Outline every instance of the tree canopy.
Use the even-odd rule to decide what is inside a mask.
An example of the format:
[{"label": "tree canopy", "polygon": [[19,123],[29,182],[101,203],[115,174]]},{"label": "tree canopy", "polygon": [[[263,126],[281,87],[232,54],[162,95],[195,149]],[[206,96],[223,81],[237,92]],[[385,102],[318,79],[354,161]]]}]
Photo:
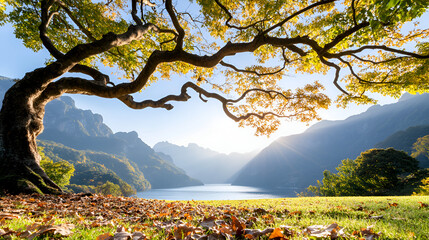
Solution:
[{"label": "tree canopy", "polygon": [[361,153],[355,160],[345,159],[336,169],[338,173],[333,173],[327,170],[324,171],[322,183],[318,181],[318,186],[310,186],[308,190],[318,195],[329,196],[362,196],[385,195],[397,195],[403,193],[405,188],[412,191],[413,187],[409,187],[421,181],[421,177],[427,175],[427,170],[418,172],[418,161],[414,158],[410,156],[405,152],[396,150],[392,148],[386,149],[371,149]]},{"label": "tree canopy", "polygon": [[[0,0],[0,24],[8,22],[14,26],[16,37],[22,40],[25,46],[36,51],[45,48],[51,56],[46,65],[28,73],[6,92],[0,115],[0,191],[19,192],[57,192],[61,190],[40,167],[40,157],[37,152],[36,138],[43,130],[44,107],[46,103],[66,93],[93,95],[106,98],[116,98],[132,109],[155,108],[173,109],[172,102],[190,100],[189,90],[196,91],[203,102],[213,98],[220,102],[226,115],[241,125],[254,127],[257,134],[268,135],[277,129],[281,118],[306,122],[319,118],[317,110],[328,108],[332,101],[324,92],[324,83],[311,78],[310,74],[332,74],[332,83],[338,90],[337,105],[345,107],[350,103],[375,103],[374,93],[399,97],[404,90],[412,93],[428,91],[429,43],[425,42],[429,33],[428,24],[419,24],[419,18],[428,11],[428,0],[317,0],[291,1],[245,0],[241,1],[219,0],[164,1],[131,0]],[[133,95],[161,79],[170,79],[173,74],[189,79],[181,88],[177,95],[172,94],[156,100],[135,101]],[[305,78],[303,86],[290,90],[282,80],[287,75],[296,73]],[[101,71],[101,63],[119,72],[118,81]],[[254,61],[240,65],[240,57],[252,56]]]},{"label": "tree canopy", "polygon": [[[79,93],[118,98],[131,108],[161,107],[171,109],[170,101],[186,101],[189,97],[187,89],[198,91],[202,99],[214,98],[222,102],[224,110],[228,116],[244,125],[256,127],[258,134],[268,134],[277,129],[279,123],[278,116],[306,122],[318,118],[317,109],[329,107],[331,101],[323,92],[324,86],[313,79],[307,80],[308,84],[295,90],[282,88],[278,83],[286,73],[316,73],[327,74],[331,68],[334,72],[333,84],[341,91],[336,103],[345,107],[351,101],[362,103],[375,102],[368,93],[374,92],[397,97],[404,91],[417,92],[427,91],[427,74],[429,45],[424,42],[429,32],[417,23],[419,17],[426,12],[429,3],[424,0],[375,0],[265,1],[232,1],[214,0],[181,1],[174,4],[171,0],[159,1],[116,0],[102,1],[76,0],[22,0],[18,1],[2,0],[1,7],[9,6],[10,11],[2,11],[3,19],[12,23],[17,37],[23,40],[25,46],[37,51],[44,47],[52,54],[49,64],[61,63],[65,68],[51,77],[58,80],[49,82],[44,94],[47,99],[62,93]],[[160,79],[169,79],[172,74],[179,74],[193,80],[182,87],[180,95],[170,95],[158,100],[135,102],[130,94],[141,90]],[[125,82],[112,86],[109,77],[97,69],[100,63],[118,69]],[[231,56],[247,52],[252,53],[256,61],[254,65],[241,67],[234,65]],[[63,72],[75,72],[87,74],[88,79],[81,77],[62,77]],[[229,100],[222,93],[238,97]],[[202,87],[213,87],[216,91],[210,92]],[[218,72],[226,77],[219,78]]]},{"label": "tree canopy", "polygon": [[74,165],[62,159],[59,161],[55,162],[51,159],[45,155],[43,147],[39,147],[39,155],[40,153],[42,159],[41,160],[40,164],[46,173],[58,186],[63,187],[69,184],[70,183],[70,179],[73,175],[75,170]]},{"label": "tree canopy", "polygon": [[429,158],[429,135],[427,135],[417,139],[417,140],[413,145],[413,150],[412,156],[416,158],[420,156],[425,156],[423,157]]}]

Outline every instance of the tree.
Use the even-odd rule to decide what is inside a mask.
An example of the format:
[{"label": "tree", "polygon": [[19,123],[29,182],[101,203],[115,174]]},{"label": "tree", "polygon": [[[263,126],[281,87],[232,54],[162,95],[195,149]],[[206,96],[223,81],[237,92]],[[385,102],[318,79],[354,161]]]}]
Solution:
[{"label": "tree", "polygon": [[359,178],[356,172],[357,168],[357,161],[349,159],[345,159],[336,169],[338,172],[335,174],[326,169],[323,173],[323,177],[322,182],[317,181],[317,186],[309,186],[307,190],[312,193],[316,195],[327,196],[354,196],[365,195],[365,191],[362,186]]},{"label": "tree", "polygon": [[318,180],[318,186],[309,186],[308,191],[317,195],[330,196],[366,196],[398,194],[408,185],[412,185],[416,182],[411,180],[411,173],[418,173],[419,168],[417,160],[409,155],[405,152],[396,150],[392,148],[386,149],[371,149],[361,153],[355,160],[345,159],[336,169],[338,172],[334,174],[327,170],[324,171],[324,177],[321,184]]},{"label": "tree", "polygon": [[[53,57],[44,66],[28,73],[7,91],[0,114],[0,191],[12,193],[29,192],[60,193],[61,189],[48,177],[40,166],[40,157],[37,152],[36,138],[43,130],[43,117],[45,104],[65,93],[94,95],[105,98],[116,98],[133,109],[154,108],[173,109],[173,101],[187,101],[190,97],[187,91],[194,90],[204,102],[209,98],[219,101],[226,115],[243,126],[254,126],[257,134],[269,134],[277,129],[282,118],[307,122],[318,118],[317,110],[330,106],[331,100],[323,93],[324,85],[309,78],[305,86],[292,90],[280,86],[279,82],[288,71],[326,74],[331,68],[334,74],[333,83],[339,90],[338,105],[345,106],[351,102],[363,103],[376,102],[367,94],[373,92],[398,97],[402,91],[421,92],[428,90],[427,79],[429,44],[424,43],[429,31],[414,24],[427,10],[429,3],[425,0],[359,0],[331,0],[281,1],[253,0],[235,1],[215,0],[177,1],[175,6],[172,0],[155,1],[139,0],[0,0],[0,21],[13,23],[17,37],[23,40],[24,45],[36,51],[45,47]],[[163,78],[169,79],[172,74],[182,75],[191,80],[182,86],[179,94],[166,96],[157,100],[134,101],[133,94]],[[115,84],[98,67],[100,63],[122,72],[122,79],[131,80]],[[252,53],[256,63],[246,67],[233,65],[233,55]],[[403,50],[403,45],[412,50]],[[227,93],[234,98],[226,98]],[[277,67],[268,64],[278,63]],[[224,75],[221,79],[214,77]]]},{"label": "tree", "polygon": [[413,150],[412,156],[416,158],[422,156],[428,158],[429,158],[429,135],[427,135],[417,139],[417,140],[413,145]]},{"label": "tree", "polygon": [[40,164],[42,168],[53,182],[57,184],[58,186],[63,187],[69,184],[70,183],[70,179],[73,175],[75,170],[74,165],[64,160],[62,160],[55,162],[49,158],[44,154],[43,149],[42,147],[39,147],[39,153],[41,157],[41,159]]},{"label": "tree", "polygon": [[419,196],[429,196],[429,177],[426,178],[421,181],[422,185],[420,185],[417,189],[416,187],[416,192],[413,193],[413,195],[417,196],[421,195]]},{"label": "tree", "polygon": [[356,173],[368,195],[385,195],[390,190],[394,189],[400,181],[400,176],[404,177],[418,170],[418,161],[403,151],[399,151],[392,148],[386,149],[371,149],[362,153],[356,160],[357,166]]},{"label": "tree", "polygon": [[121,191],[120,186],[109,181],[107,181],[107,182],[95,188],[95,191],[100,194],[105,195],[122,196],[122,192]]}]

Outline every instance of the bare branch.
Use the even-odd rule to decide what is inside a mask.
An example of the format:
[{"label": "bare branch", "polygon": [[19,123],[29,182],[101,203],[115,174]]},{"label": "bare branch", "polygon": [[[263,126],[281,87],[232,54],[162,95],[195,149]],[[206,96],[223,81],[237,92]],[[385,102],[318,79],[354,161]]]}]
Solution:
[{"label": "bare branch", "polygon": [[365,80],[360,77],[354,70],[350,63],[349,62],[342,59],[343,58],[338,58],[339,60],[347,65],[352,75],[357,79],[358,79],[359,83],[372,84],[399,84],[395,82],[385,82],[385,81],[391,74],[392,70],[390,70],[388,74],[384,77],[382,81],[377,82]]},{"label": "bare branch", "polygon": [[252,74],[259,76],[261,76],[274,75],[279,73],[283,70],[285,69],[286,65],[286,60],[283,65],[280,69],[279,69],[273,72],[270,72],[262,73],[252,70],[250,70],[240,69],[233,65],[225,62],[223,61],[222,60],[219,64],[226,67],[230,68],[237,72]]},{"label": "bare branch", "polygon": [[184,12],[182,13],[178,13],[178,15],[185,15],[189,17],[191,21],[195,23],[204,24],[204,22],[196,19],[189,13],[188,12]]},{"label": "bare branch", "polygon": [[114,83],[110,82],[110,79],[108,75],[104,74],[96,69],[93,68],[85,65],[77,64],[69,71],[71,72],[75,72],[85,74],[91,76],[96,83],[100,85],[105,86],[108,84],[112,84]]},{"label": "bare branch", "polygon": [[388,59],[381,61],[374,61],[366,59],[364,59],[354,54],[349,55],[351,56],[359,60],[359,61],[366,62],[370,63],[375,65],[380,64],[391,62],[397,60],[403,59],[405,58],[409,58],[407,57],[399,57]]},{"label": "bare branch", "polygon": [[254,92],[262,92],[269,95],[273,99],[279,96],[287,100],[294,99],[285,95],[277,91],[272,90],[254,89],[250,89],[244,92],[239,98],[235,99],[228,99],[218,94],[209,92],[205,90],[197,85],[191,82],[187,82],[182,86],[180,95],[169,95],[156,101],[151,100],[147,100],[140,102],[135,102],[132,96],[128,95],[117,98],[129,107],[135,109],[142,109],[150,107],[155,108],[164,108],[170,110],[174,107],[166,102],[173,101],[187,101],[191,98],[187,93],[187,89],[190,88],[197,92],[202,100],[205,102],[208,100],[203,99],[202,96],[209,98],[214,98],[222,103],[225,114],[236,122],[247,119],[253,116],[262,119],[269,115],[273,115],[277,117],[291,117],[292,115],[285,116],[281,115],[271,112],[266,112],[261,114],[253,113],[249,113],[245,115],[240,116],[236,116],[230,112],[227,106],[233,103],[237,103],[246,97],[249,93]]},{"label": "bare branch", "polygon": [[268,72],[262,73],[252,70],[250,70],[240,69],[233,65],[225,62],[224,61],[220,61],[220,65],[230,68],[237,72],[252,74],[256,75],[260,77],[262,76],[273,75],[277,74],[284,70],[287,64],[288,63],[290,62],[287,58],[285,54],[285,49],[283,46],[282,50],[283,62],[283,66],[279,69],[273,72]]},{"label": "bare branch", "polygon": [[386,51],[400,54],[420,59],[424,59],[429,58],[429,55],[422,55],[412,52],[391,48],[392,47],[373,45],[367,45],[365,46],[364,46],[354,50],[350,50],[337,53],[328,53],[325,57],[332,58],[336,58],[347,55],[350,55],[362,52],[365,50],[382,50]]}]

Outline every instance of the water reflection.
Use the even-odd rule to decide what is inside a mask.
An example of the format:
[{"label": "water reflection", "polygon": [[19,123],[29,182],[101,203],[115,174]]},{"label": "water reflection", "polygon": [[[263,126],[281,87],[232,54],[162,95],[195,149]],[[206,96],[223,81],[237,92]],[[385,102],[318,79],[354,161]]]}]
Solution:
[{"label": "water reflection", "polygon": [[141,198],[152,199],[175,200],[236,200],[255,199],[276,198],[295,197],[297,192],[302,191],[296,188],[274,189],[270,189],[242,186],[235,186],[228,184],[208,184],[203,186],[163,189],[154,189],[147,191],[137,193],[137,197]]}]

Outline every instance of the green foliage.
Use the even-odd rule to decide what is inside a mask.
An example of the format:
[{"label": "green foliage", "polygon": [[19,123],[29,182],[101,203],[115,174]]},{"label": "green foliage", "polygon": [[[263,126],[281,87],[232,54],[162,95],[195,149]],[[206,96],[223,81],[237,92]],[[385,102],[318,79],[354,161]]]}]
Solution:
[{"label": "green foliage", "polygon": [[40,162],[41,167],[42,167],[51,180],[55,182],[58,186],[62,187],[66,186],[70,183],[70,179],[74,174],[75,169],[73,165],[73,164],[70,163],[64,160],[62,160],[54,162],[44,154],[44,150],[41,146],[38,148],[41,158],[42,158]]},{"label": "green foliage", "polygon": [[[99,153],[88,151],[79,151],[53,142],[39,141],[39,145],[43,146],[43,150],[45,154],[56,161],[65,161],[61,158],[67,159],[71,163],[73,163],[75,170],[74,174],[70,179],[71,185],[67,187],[76,192],[88,192],[97,193],[96,188],[104,184],[108,181],[120,187],[121,196],[130,196],[136,194],[135,186],[139,186],[139,190],[150,188],[150,185],[144,177],[140,180],[133,178],[135,172],[121,173],[124,177],[124,181],[116,172],[108,168],[110,167],[116,170],[123,170],[120,166],[124,166],[115,156],[103,153]],[[116,159],[117,163],[111,162],[112,166],[102,164],[103,162],[103,156],[109,162],[110,160],[114,161]],[[128,180],[135,184],[130,185],[126,180]],[[91,160],[93,156],[97,156],[93,159],[96,161]],[[116,166],[117,169],[113,168]]]},{"label": "green foliage", "polygon": [[416,190],[417,191],[413,193],[413,195],[428,196],[429,194],[429,177],[426,178],[421,181],[422,185],[419,186]]},{"label": "green foliage", "polygon": [[412,156],[416,158],[422,156],[429,158],[429,135],[427,135],[417,139],[417,140],[413,145],[414,153],[413,151]]},{"label": "green foliage", "polygon": [[103,194],[101,195],[106,195],[121,196],[122,194],[120,186],[109,181],[107,181],[107,182],[95,188],[96,193]]},{"label": "green foliage", "polygon": [[336,168],[338,172],[335,174],[327,170],[324,171],[324,177],[321,184],[318,180],[318,186],[310,186],[307,190],[317,195],[328,196],[361,196],[390,195],[403,194],[403,189],[415,183],[406,178],[418,170],[418,161],[404,152],[396,150],[392,148],[387,149],[371,149],[362,153],[354,160],[346,159]]},{"label": "green foliage", "polygon": [[73,163],[76,169],[75,175],[71,179],[71,183],[81,185],[88,185],[97,186],[108,180],[121,186],[125,195],[133,195],[136,191],[131,189],[135,189],[139,191],[142,191],[150,188],[150,183],[145,178],[143,174],[134,163],[130,162],[128,159],[114,155],[100,152],[76,150],[54,142],[46,141],[39,141],[38,144],[44,147],[45,153],[52,159],[59,158],[59,157]]},{"label": "green foliage", "polygon": [[95,193],[95,187],[91,185],[84,185],[70,184],[66,187],[75,193]]},{"label": "green foliage", "polygon": [[[112,170],[108,169],[102,165],[91,162],[87,163],[82,163],[76,164],[76,172],[75,177],[71,179],[71,183],[77,185],[84,186],[88,186],[88,189],[83,189],[82,192],[90,192],[97,193],[96,188],[108,182],[110,182],[120,187],[121,195],[126,196],[130,196],[136,193],[135,189],[116,175]],[[78,190],[78,187],[74,186],[72,189]]]},{"label": "green foliage", "polygon": [[[149,8],[144,1],[133,1],[136,5],[134,19],[130,14],[130,1],[121,0],[109,1],[70,0],[66,1],[4,0],[0,2],[0,15],[12,23],[15,29],[15,34],[26,47],[39,51],[43,46],[40,36],[49,37],[49,46],[65,54],[75,47],[93,43],[109,33],[122,34],[132,25],[147,24],[154,27],[138,40],[115,44],[108,50],[83,56],[80,63],[96,68],[102,64],[118,71],[122,78],[138,82],[131,88],[136,92],[148,87],[159,79],[170,79],[173,74],[184,75],[199,85],[203,84],[225,94],[241,95],[249,89],[267,89],[277,92],[276,96],[269,94],[253,93],[245,95],[240,103],[225,107],[229,112],[239,116],[245,116],[249,113],[269,113],[304,122],[319,119],[318,110],[328,108],[333,101],[324,93],[325,87],[314,79],[292,91],[278,83],[289,72],[308,74],[326,74],[335,67],[337,78],[335,82],[343,81],[344,89],[337,99],[338,106],[346,106],[350,103],[375,103],[372,93],[399,97],[403,91],[416,92],[429,91],[427,82],[429,61],[424,55],[428,54],[429,44],[424,42],[429,35],[428,29],[420,29],[419,18],[428,10],[429,2],[425,0],[375,0],[277,1],[260,0],[222,1],[203,0],[174,2],[162,1]],[[278,129],[279,121],[272,115],[259,118],[251,114],[240,120],[240,126],[251,126],[256,128],[256,133],[267,135]],[[224,62],[226,58],[244,52],[254,54],[253,61],[243,68],[232,67]],[[204,55],[217,58],[212,62],[206,64]],[[404,52],[402,48],[410,43],[413,52]],[[239,44],[229,54],[228,44]],[[4,8],[7,3],[11,10],[6,14]],[[212,78],[222,72],[224,77]],[[346,68],[348,75],[339,72]],[[47,8],[42,8],[43,3],[49,3]],[[116,88],[128,87],[125,83]],[[46,34],[38,31],[46,28]],[[278,63],[277,67],[267,63]],[[95,94],[87,90],[85,94]]]},{"label": "green foliage", "polygon": [[356,173],[361,181],[364,188],[368,193],[368,195],[385,195],[390,189],[394,189],[398,184],[401,176],[407,175],[418,170],[418,161],[403,151],[398,151],[392,148],[386,149],[372,149],[362,153],[356,160],[357,164]]}]

